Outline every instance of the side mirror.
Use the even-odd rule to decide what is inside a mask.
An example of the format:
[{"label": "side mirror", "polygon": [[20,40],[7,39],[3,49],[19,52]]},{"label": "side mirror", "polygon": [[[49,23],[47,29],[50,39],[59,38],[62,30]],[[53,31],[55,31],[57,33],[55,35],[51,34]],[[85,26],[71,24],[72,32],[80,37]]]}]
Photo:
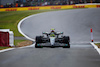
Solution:
[{"label": "side mirror", "polygon": [[42,32],[42,34],[49,34],[49,32]]},{"label": "side mirror", "polygon": [[60,33],[63,34],[63,32]]},{"label": "side mirror", "polygon": [[45,32],[42,32],[42,34],[45,34]]},{"label": "side mirror", "polygon": [[63,32],[57,32],[57,34],[63,34]]}]

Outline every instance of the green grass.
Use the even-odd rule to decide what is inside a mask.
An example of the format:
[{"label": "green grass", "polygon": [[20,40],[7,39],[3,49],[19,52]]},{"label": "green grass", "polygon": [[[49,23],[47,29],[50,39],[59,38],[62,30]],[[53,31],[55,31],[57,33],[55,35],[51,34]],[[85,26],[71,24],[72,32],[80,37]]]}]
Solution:
[{"label": "green grass", "polygon": [[0,12],[0,29],[9,29],[14,32],[14,36],[22,36],[18,31],[17,26],[20,20],[30,15],[31,15],[44,12],[53,11],[64,10],[66,9],[58,9],[54,10],[35,10],[21,11],[12,11],[4,12]]},{"label": "green grass", "polygon": [[[19,43],[24,41],[28,41],[26,40],[14,40],[14,45],[17,46],[18,44]],[[0,50],[11,48],[12,47],[4,47],[0,46]]]},{"label": "green grass", "polygon": [[[9,29],[14,32],[14,36],[22,36],[18,31],[17,26],[20,20],[30,15],[39,13],[43,12],[47,12],[47,9],[46,11],[42,10],[35,10],[33,11],[18,11],[4,12],[0,12],[0,29]],[[48,11],[49,11],[49,10],[48,9]]]},{"label": "green grass", "polygon": [[12,48],[10,47],[1,47],[0,45],[0,50],[7,49],[8,48]]},{"label": "green grass", "polygon": [[28,41],[26,40],[14,40],[14,45],[17,46],[18,44],[19,43],[24,41]]},{"label": "green grass", "polygon": [[100,43],[95,43],[96,45],[100,45]]},{"label": "green grass", "polygon": [[94,44],[98,46],[99,49],[100,47],[100,43],[96,43]]},{"label": "green grass", "polygon": [[44,12],[51,11],[49,10],[37,10],[31,11],[33,10],[29,11],[18,11],[4,12],[0,12],[0,29],[9,29],[14,32],[14,36],[22,36],[18,31],[17,26],[20,20],[30,15],[39,13]]},{"label": "green grass", "polygon": [[[31,15],[44,12],[53,11],[58,11],[56,10],[32,10],[28,11],[12,11],[4,12],[0,12],[0,29],[9,29],[14,32],[14,36],[22,36],[18,31],[17,26],[20,20],[30,15]],[[15,46],[19,44],[18,43],[22,42],[23,41],[27,41],[25,40],[14,40],[14,44]],[[1,47],[0,45],[0,50],[6,49],[11,47]]]},{"label": "green grass", "polygon": [[[14,36],[22,36],[18,31],[17,26],[19,22],[19,21],[28,16],[31,15],[44,12],[53,11],[65,10],[69,10],[67,9],[56,9],[54,10],[35,10],[21,11],[12,11],[0,12],[0,29],[9,29],[14,32]],[[17,44],[23,41],[26,41],[24,40],[14,40],[14,45],[19,45]],[[9,48],[11,47],[0,47],[0,50]],[[72,8],[71,7],[71,9],[72,9]]]}]

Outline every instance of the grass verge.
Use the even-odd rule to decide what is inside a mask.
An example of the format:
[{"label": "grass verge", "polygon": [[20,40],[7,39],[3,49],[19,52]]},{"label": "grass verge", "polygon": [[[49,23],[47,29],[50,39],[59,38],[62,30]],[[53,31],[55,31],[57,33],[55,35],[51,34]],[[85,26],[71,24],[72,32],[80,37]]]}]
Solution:
[{"label": "grass verge", "polygon": [[14,45],[17,46],[18,44],[19,43],[24,41],[28,41],[26,40],[14,40]]},{"label": "grass verge", "polygon": [[[0,12],[0,29],[9,29],[14,32],[14,36],[22,36],[18,31],[17,26],[20,20],[30,15],[36,14],[39,13],[53,11],[64,10],[66,9],[55,9],[53,10],[35,10],[21,11],[12,11]],[[67,8],[66,10],[68,10]]]},{"label": "grass verge", "polygon": [[96,43],[94,44],[98,46],[99,49],[100,47],[100,43]]},{"label": "grass verge", "polygon": [[12,47],[1,47],[0,45],[0,50],[11,48]]},{"label": "grass verge", "polygon": [[[27,46],[32,44],[32,41],[26,40],[14,40],[14,43],[15,47],[20,47]],[[0,46],[0,50],[11,48],[12,47],[4,47]]]},{"label": "grass verge", "polygon": [[33,44],[33,42],[28,40],[15,40],[15,42],[14,43],[16,47],[21,47],[31,45]]},{"label": "grass verge", "polygon": [[50,11],[48,10],[37,10],[31,11],[33,10],[29,11],[18,11],[4,12],[0,12],[0,29],[9,29],[14,32],[14,36],[22,36],[18,31],[17,26],[20,20],[30,15],[39,13],[44,12]]},{"label": "grass verge", "polygon": [[[57,9],[53,10],[35,10],[21,11],[12,11],[0,12],[0,29],[9,29],[14,32],[14,36],[22,36],[18,31],[17,26],[20,20],[30,15],[31,15],[44,12],[54,11],[65,10],[69,10],[67,9]],[[14,45],[16,46],[19,44],[17,43],[28,42],[30,41],[22,40],[14,40]],[[8,47],[0,47],[0,50],[10,48]]]}]

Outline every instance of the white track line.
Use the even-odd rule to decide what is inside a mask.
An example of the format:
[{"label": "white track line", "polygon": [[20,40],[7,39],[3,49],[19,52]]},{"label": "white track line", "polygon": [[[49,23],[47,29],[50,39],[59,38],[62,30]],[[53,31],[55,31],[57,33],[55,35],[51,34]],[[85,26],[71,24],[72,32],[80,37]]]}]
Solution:
[{"label": "white track line", "polygon": [[[0,53],[9,51],[17,48],[10,48],[6,49],[0,50]],[[20,47],[18,48],[22,48],[33,47],[35,46],[35,42],[34,44],[28,46]]]},{"label": "white track line", "polygon": [[44,13],[38,13],[40,14],[29,15],[31,16],[26,17],[19,22],[18,25],[18,31],[24,36],[28,39],[34,41],[35,41],[35,40],[29,37],[22,32],[20,28],[22,23],[22,22],[31,17],[37,16],[42,14]]},{"label": "white track line", "polygon": [[[22,22],[27,19],[31,17],[36,16],[41,14],[43,13],[38,13],[40,14],[31,15],[21,20],[18,24],[18,31],[24,36],[28,39],[34,41],[36,41],[34,39],[30,38],[21,31],[20,27]],[[17,48],[7,48],[9,49],[0,50],[0,53],[3,52],[9,51]],[[33,44],[29,46],[19,47],[20,48],[25,48],[30,47],[34,47],[35,44]]]},{"label": "white track line", "polygon": [[[18,31],[24,36],[28,39],[34,41],[35,41],[35,40],[31,38],[26,35],[21,31],[20,27],[23,21],[31,17],[36,16],[41,14],[43,13],[38,13],[40,14],[31,15],[21,20],[18,25]],[[98,52],[100,55],[100,50],[94,43],[90,42]],[[23,47],[19,47],[21,48],[32,47],[34,47],[34,43],[33,45]],[[85,42],[80,42],[83,43]],[[88,43],[87,41],[86,43]]]},{"label": "white track line", "polygon": [[28,39],[34,41],[36,41],[34,39],[30,38],[22,32],[20,28],[23,21],[33,16],[32,14],[31,16],[29,16],[21,20],[18,24],[18,31],[24,36]]},{"label": "white track line", "polygon": [[72,43],[82,43],[80,44],[85,43],[91,43],[88,41],[82,41],[78,42],[69,42]]},{"label": "white track line", "polygon": [[2,52],[6,52],[14,49],[16,48],[7,48],[9,49],[0,50],[0,54]]},{"label": "white track line", "polygon": [[[93,42],[89,42],[92,44],[90,45],[94,45],[93,46],[97,51],[99,54],[100,56],[100,48],[98,48]],[[100,42],[99,41],[99,43],[100,43]]]}]

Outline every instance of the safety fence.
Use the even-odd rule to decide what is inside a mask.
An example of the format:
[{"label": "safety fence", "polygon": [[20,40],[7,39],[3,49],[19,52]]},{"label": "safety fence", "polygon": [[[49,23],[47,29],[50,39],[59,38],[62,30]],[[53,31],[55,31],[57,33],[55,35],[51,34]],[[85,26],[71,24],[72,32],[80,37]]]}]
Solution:
[{"label": "safety fence", "polygon": [[19,11],[32,10],[41,10],[54,9],[69,9],[73,8],[71,9],[76,8],[100,8],[100,4],[96,4],[98,5],[94,4],[92,5],[65,5],[51,6],[43,6],[29,7],[23,7],[9,8],[0,8],[0,11]]}]

